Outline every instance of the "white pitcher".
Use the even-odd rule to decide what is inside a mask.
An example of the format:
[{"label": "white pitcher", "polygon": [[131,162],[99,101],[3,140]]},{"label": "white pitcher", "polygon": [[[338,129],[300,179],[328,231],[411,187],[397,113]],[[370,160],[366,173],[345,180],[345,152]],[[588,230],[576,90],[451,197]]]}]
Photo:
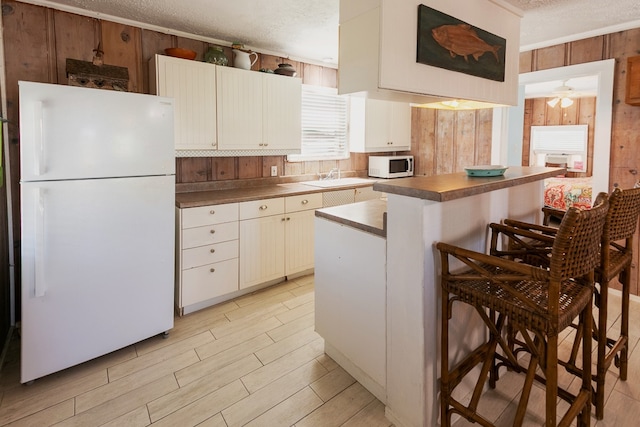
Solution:
[{"label": "white pitcher", "polygon": [[[258,54],[255,52],[247,52],[236,49],[232,50],[234,57],[233,66],[237,68],[248,70],[254,65],[258,58]],[[255,55],[252,61],[251,59],[251,55]]]}]

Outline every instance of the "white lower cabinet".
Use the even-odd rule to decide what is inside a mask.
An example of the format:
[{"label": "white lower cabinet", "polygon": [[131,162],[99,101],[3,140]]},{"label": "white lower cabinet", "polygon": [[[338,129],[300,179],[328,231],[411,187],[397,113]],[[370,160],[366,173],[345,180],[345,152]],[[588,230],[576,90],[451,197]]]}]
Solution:
[{"label": "white lower cabinet", "polygon": [[286,277],[304,273],[314,268],[315,254],[315,210],[323,207],[380,197],[369,187],[290,196],[243,202],[181,209],[176,209],[176,241],[179,246],[176,251],[176,288],[175,303],[180,314],[185,314],[248,292],[253,287],[275,283]]},{"label": "white lower cabinet", "polygon": [[185,307],[200,303],[238,290],[238,258],[239,252],[238,203],[181,209],[177,209],[176,214],[177,225],[176,230],[177,236],[176,241],[180,245],[176,252],[176,288],[175,303],[179,312],[182,313]]},{"label": "white lower cabinet", "polygon": [[278,279],[289,275],[313,268],[314,254],[313,249],[314,211],[322,206],[322,194],[312,194],[240,203],[240,264],[239,285],[241,289]]}]

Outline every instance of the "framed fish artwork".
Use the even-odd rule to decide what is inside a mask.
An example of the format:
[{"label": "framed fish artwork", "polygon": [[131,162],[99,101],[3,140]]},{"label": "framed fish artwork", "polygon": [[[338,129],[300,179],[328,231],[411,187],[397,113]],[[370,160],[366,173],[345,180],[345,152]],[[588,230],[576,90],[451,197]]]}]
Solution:
[{"label": "framed fish artwork", "polygon": [[418,9],[417,62],[428,65],[446,69],[492,80],[503,82],[505,77],[505,62],[506,40],[503,38],[471,25],[456,18],[421,4]]}]

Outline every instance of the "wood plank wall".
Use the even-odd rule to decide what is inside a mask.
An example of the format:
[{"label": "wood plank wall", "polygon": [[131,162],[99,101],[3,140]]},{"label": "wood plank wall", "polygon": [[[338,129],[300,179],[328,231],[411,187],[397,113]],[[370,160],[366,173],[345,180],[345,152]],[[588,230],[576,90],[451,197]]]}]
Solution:
[{"label": "wood plank wall", "polygon": [[[625,104],[626,69],[627,57],[640,55],[640,28],[632,29],[562,44],[520,53],[520,72],[522,73],[609,59],[615,59],[614,96],[612,108],[612,128],[610,170],[609,176],[611,189],[615,186],[631,188],[639,178],[638,173],[640,166],[640,107]],[[637,230],[634,240],[634,256],[632,268],[632,294],[639,295],[640,272],[638,268],[639,257],[638,232]]]}]

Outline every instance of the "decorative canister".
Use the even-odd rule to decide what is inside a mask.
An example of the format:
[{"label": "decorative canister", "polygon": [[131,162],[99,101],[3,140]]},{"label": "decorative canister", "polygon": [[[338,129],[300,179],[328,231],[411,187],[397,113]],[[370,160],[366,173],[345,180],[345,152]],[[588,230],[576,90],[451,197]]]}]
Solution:
[{"label": "decorative canister", "polygon": [[280,64],[279,64],[277,69],[274,70],[275,75],[276,74],[294,77],[298,74],[291,64],[282,63]]},{"label": "decorative canister", "polygon": [[204,62],[210,63],[218,65],[224,66],[228,65],[228,59],[224,53],[223,48],[218,46],[210,46],[207,51],[204,55]]}]

